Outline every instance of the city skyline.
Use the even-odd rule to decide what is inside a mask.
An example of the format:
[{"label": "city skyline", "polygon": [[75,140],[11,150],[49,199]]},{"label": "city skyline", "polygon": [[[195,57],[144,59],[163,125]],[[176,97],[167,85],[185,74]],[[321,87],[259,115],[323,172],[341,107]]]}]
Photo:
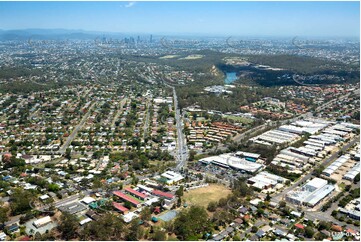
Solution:
[{"label": "city skyline", "polygon": [[19,29],[64,29],[124,33],[180,34],[185,35],[210,35],[217,36],[222,35],[247,36],[303,36],[332,37],[354,37],[359,36],[359,2],[222,2],[92,2],[0,2],[0,29],[6,30]]}]

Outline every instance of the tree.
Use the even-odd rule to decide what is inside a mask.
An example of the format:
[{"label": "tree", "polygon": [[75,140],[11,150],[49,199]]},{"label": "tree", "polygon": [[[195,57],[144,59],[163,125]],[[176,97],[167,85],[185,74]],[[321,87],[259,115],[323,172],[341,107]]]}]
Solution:
[{"label": "tree", "polygon": [[30,204],[34,196],[33,195],[33,194],[28,191],[25,191],[20,188],[16,188],[10,196],[10,203],[11,211],[13,215],[17,215],[22,214],[26,212],[31,209],[31,208]]},{"label": "tree", "polygon": [[70,159],[71,159],[71,149],[69,148],[66,149],[65,158]]},{"label": "tree", "polygon": [[117,241],[125,239],[125,234],[127,233],[127,229],[125,227],[123,222],[113,214],[104,214],[99,220],[88,223],[83,230],[80,235],[81,240],[93,241],[95,240],[102,241],[117,240]]},{"label": "tree", "polygon": [[237,234],[233,236],[233,241],[240,241],[241,239],[239,235],[240,234]]},{"label": "tree", "polygon": [[62,239],[66,240],[70,240],[71,239],[76,238],[77,234],[78,222],[78,220],[76,216],[66,212],[65,212],[60,216],[60,220],[58,228],[59,232],[61,232],[62,236]]},{"label": "tree", "polygon": [[271,195],[270,197],[269,191],[266,196],[265,201],[270,201],[271,199]]},{"label": "tree", "polygon": [[280,201],[279,203],[279,207],[282,208],[286,207],[286,202],[284,201]]},{"label": "tree", "polygon": [[[320,221],[318,225],[318,230],[325,230],[323,229],[329,230],[332,224],[329,222],[324,221]],[[337,212],[336,213],[337,215]]]},{"label": "tree", "polygon": [[195,158],[196,153],[197,155],[196,151],[192,150],[189,152],[189,161],[193,161]]},{"label": "tree", "polygon": [[152,213],[149,207],[146,207],[141,211],[140,216],[142,220],[147,221],[151,220],[151,215]]},{"label": "tree", "polygon": [[209,212],[213,212],[216,211],[217,207],[217,202],[213,201],[212,201],[208,204],[207,209]]},{"label": "tree", "polygon": [[166,233],[160,230],[159,230],[155,231],[155,232],[153,236],[153,240],[158,241],[165,241],[166,239]]},{"label": "tree", "polygon": [[124,203],[124,207],[128,208],[129,209],[133,208],[132,207],[132,205],[129,201],[125,201]]},{"label": "tree", "polygon": [[141,221],[139,219],[135,219],[133,220],[132,221],[129,230],[129,232],[126,237],[126,240],[131,241],[136,241],[141,239],[144,235],[144,229],[142,229],[139,222]]},{"label": "tree", "polygon": [[314,231],[312,227],[308,226],[305,228],[305,236],[308,238],[312,238],[315,232]]},{"label": "tree", "polygon": [[211,230],[211,224],[209,220],[208,215],[206,211],[203,207],[197,206],[193,206],[188,209],[181,211],[176,218],[174,222],[174,231],[177,236],[183,240],[192,239],[196,237],[201,237],[203,233]]},{"label": "tree", "polygon": [[253,194],[253,192],[252,188],[248,187],[246,183],[243,179],[239,179],[233,182],[233,187],[234,193],[240,197],[245,197]]},{"label": "tree", "polygon": [[7,220],[8,222],[8,213],[9,209],[8,207],[4,207],[3,204],[0,204],[0,225],[4,224]]},{"label": "tree", "polygon": [[177,190],[175,194],[179,197],[182,197],[184,193],[184,189],[183,185],[181,185],[178,190]]},{"label": "tree", "polygon": [[254,233],[255,233],[259,230],[258,229],[256,226],[252,226],[251,228],[251,232]]}]

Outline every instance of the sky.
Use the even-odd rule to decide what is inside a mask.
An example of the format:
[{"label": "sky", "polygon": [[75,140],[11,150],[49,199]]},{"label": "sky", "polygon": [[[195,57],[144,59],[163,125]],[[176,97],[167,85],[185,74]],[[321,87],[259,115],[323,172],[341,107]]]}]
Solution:
[{"label": "sky", "polygon": [[360,2],[0,2],[0,30],[36,28],[47,29],[51,28],[76,29],[96,31],[130,33],[177,34],[224,35],[246,36],[325,36],[358,37],[360,33]]}]

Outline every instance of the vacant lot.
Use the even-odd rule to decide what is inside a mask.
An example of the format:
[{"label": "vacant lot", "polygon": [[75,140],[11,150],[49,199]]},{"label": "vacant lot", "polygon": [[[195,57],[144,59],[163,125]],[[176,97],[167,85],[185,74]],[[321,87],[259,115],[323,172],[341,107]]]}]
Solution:
[{"label": "vacant lot", "polygon": [[210,184],[209,186],[192,190],[185,192],[184,196],[184,200],[191,205],[207,206],[211,201],[218,201],[219,199],[227,197],[231,192],[232,191],[228,188],[222,185],[216,184]]}]

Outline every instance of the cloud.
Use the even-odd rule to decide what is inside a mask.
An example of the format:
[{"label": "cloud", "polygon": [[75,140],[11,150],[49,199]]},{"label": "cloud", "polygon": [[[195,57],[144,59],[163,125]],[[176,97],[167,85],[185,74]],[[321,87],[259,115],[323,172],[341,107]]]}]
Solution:
[{"label": "cloud", "polygon": [[124,5],[125,8],[129,8],[133,7],[136,3],[137,2],[130,2]]}]

